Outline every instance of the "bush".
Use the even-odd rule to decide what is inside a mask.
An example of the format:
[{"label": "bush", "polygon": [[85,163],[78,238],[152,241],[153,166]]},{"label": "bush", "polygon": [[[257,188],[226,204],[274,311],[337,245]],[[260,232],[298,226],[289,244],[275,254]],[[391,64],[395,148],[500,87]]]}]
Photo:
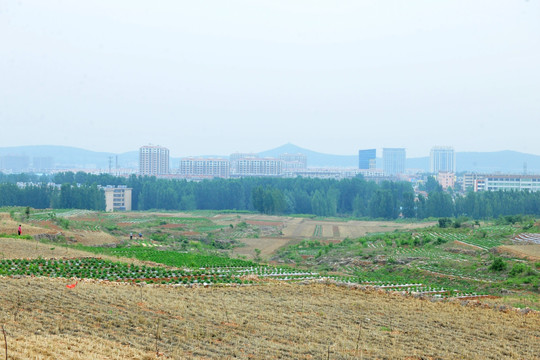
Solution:
[{"label": "bush", "polygon": [[489,268],[489,270],[494,271],[504,271],[507,267],[507,263],[501,258],[496,258],[492,263]]},{"label": "bush", "polygon": [[447,240],[441,237],[437,237],[436,241],[435,242],[436,245],[440,245],[447,242]]},{"label": "bush", "polygon": [[452,224],[452,220],[449,218],[439,218],[438,221],[439,227],[442,228],[447,228],[451,226]]},{"label": "bush", "polygon": [[68,229],[69,227],[69,220],[68,220],[64,218],[57,218],[56,220],[57,224],[63,228],[64,229]]},{"label": "bush", "polygon": [[168,238],[169,237],[168,234],[164,233],[154,233],[150,235],[150,239],[159,242],[165,242]]},{"label": "bush", "polygon": [[509,275],[513,277],[516,276],[532,276],[536,275],[536,271],[526,264],[520,263],[516,263],[512,268],[510,271]]}]

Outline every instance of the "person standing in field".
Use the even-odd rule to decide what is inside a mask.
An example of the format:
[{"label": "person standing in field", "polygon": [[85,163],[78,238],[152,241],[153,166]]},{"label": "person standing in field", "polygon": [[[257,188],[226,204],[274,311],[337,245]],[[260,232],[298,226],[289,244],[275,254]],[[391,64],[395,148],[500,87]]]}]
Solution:
[{"label": "person standing in field", "polygon": [[22,232],[22,228],[21,225],[19,225],[18,230],[18,235],[20,236]]}]

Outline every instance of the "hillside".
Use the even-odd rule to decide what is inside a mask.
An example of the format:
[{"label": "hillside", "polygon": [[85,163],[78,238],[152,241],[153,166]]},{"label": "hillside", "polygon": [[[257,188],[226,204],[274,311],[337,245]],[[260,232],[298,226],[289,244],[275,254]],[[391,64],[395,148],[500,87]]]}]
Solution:
[{"label": "hillside", "polygon": [[[317,258],[310,254],[321,251],[328,265],[351,269],[349,249],[353,249],[358,265],[371,267],[374,275],[386,260],[376,254],[390,254],[390,245],[395,253],[393,264],[424,259],[421,266],[429,270],[428,258],[441,259],[437,276],[452,272],[454,258],[463,264],[469,255],[476,259],[487,258],[488,252],[479,246],[497,246],[501,242],[490,236],[476,241],[475,248],[464,248],[454,255],[433,248],[395,247],[386,240],[399,241],[393,227],[413,224],[334,222],[234,214],[142,213],[111,214],[71,211],[59,213],[69,224],[69,229],[59,228],[45,212],[35,211],[23,225],[23,232],[29,239],[12,236],[18,223],[5,213],[0,215],[0,290],[0,323],[5,331],[9,359],[127,359],[225,359],[229,358],[252,359],[282,358],[307,359],[392,359],[396,358],[421,359],[535,359],[540,352],[540,314],[525,307],[515,309],[513,304],[526,299],[515,294],[506,298],[465,296],[444,299],[430,294],[429,287],[411,293],[412,284],[389,291],[397,285],[377,286],[371,282],[361,284],[338,282],[339,277],[305,276],[315,274],[301,268]],[[190,243],[194,251],[204,245],[197,231],[214,232],[216,241],[223,237],[265,241],[280,236],[318,239],[325,242],[293,240],[284,256],[293,251],[301,252],[297,268],[280,268],[250,263],[244,260],[213,257],[225,264],[252,264],[215,267],[201,264],[192,253],[165,251],[158,244],[176,246]],[[64,241],[90,245],[126,242],[130,231],[142,231],[146,234],[162,234],[159,242],[135,239],[126,247],[64,247]],[[336,236],[355,235],[385,227],[387,236],[380,233],[359,252],[357,240],[336,242]],[[477,238],[452,231],[432,236],[471,241]],[[168,242],[163,239],[165,233],[189,235],[190,241]],[[172,253],[189,260],[181,265],[163,265]],[[29,240],[43,234],[52,236],[50,241]],[[537,294],[529,293],[527,301],[536,306]],[[236,270],[236,281],[225,281]],[[146,254],[145,261],[135,260],[138,254]],[[456,274],[443,276],[459,281]],[[290,281],[300,273],[303,280]],[[424,237],[435,230],[427,228]],[[449,243],[449,250],[458,248]]]},{"label": "hillside", "polygon": [[138,151],[134,151],[121,154],[117,154],[106,152],[98,152],[72,147],[48,145],[42,145],[40,146],[29,146],[7,147],[0,148],[0,156],[14,156],[27,158],[28,166],[32,166],[33,158],[51,158],[53,167],[58,168],[62,168],[75,169],[79,168],[84,169],[108,169],[111,160],[111,166],[115,167],[118,160],[118,167],[138,167]]},{"label": "hillside", "polygon": [[259,359],[275,358],[304,359],[400,358],[475,359],[534,359],[540,352],[539,314],[494,308],[466,300],[452,303],[434,302],[378,292],[337,287],[332,285],[292,285],[280,283],[249,287],[198,288],[146,287],[82,281],[70,290],[66,285],[75,283],[69,280],[37,278],[10,279],[0,278],[3,294],[0,300],[2,311],[0,321],[6,331],[9,359],[79,359],[83,353],[85,359],[136,358],[205,359],[222,358]]}]

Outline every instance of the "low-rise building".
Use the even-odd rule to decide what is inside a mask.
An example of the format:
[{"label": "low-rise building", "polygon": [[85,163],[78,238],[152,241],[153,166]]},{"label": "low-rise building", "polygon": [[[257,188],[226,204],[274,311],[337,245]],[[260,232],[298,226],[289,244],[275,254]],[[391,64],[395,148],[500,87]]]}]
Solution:
[{"label": "low-rise building", "polygon": [[485,175],[485,190],[489,191],[508,190],[515,190],[540,191],[540,175],[496,175]]},{"label": "low-rise building", "polygon": [[455,178],[455,173],[446,171],[439,171],[437,175],[437,179],[438,183],[442,186],[442,188],[446,190],[450,187],[454,188],[455,184],[456,176]]},{"label": "low-rise building", "polygon": [[103,188],[105,194],[106,212],[117,211],[131,211],[132,205],[132,189],[124,186],[120,186],[116,187],[112,186],[108,186]]}]

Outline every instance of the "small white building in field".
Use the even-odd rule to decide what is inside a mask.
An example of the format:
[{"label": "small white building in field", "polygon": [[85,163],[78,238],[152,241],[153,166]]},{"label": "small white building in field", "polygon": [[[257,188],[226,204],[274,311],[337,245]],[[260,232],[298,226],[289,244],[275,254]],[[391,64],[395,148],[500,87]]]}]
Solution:
[{"label": "small white building in field", "polygon": [[132,190],[133,189],[121,186],[116,187],[112,186],[103,187],[105,195],[106,209],[107,212],[118,211],[131,211],[132,203]]}]

